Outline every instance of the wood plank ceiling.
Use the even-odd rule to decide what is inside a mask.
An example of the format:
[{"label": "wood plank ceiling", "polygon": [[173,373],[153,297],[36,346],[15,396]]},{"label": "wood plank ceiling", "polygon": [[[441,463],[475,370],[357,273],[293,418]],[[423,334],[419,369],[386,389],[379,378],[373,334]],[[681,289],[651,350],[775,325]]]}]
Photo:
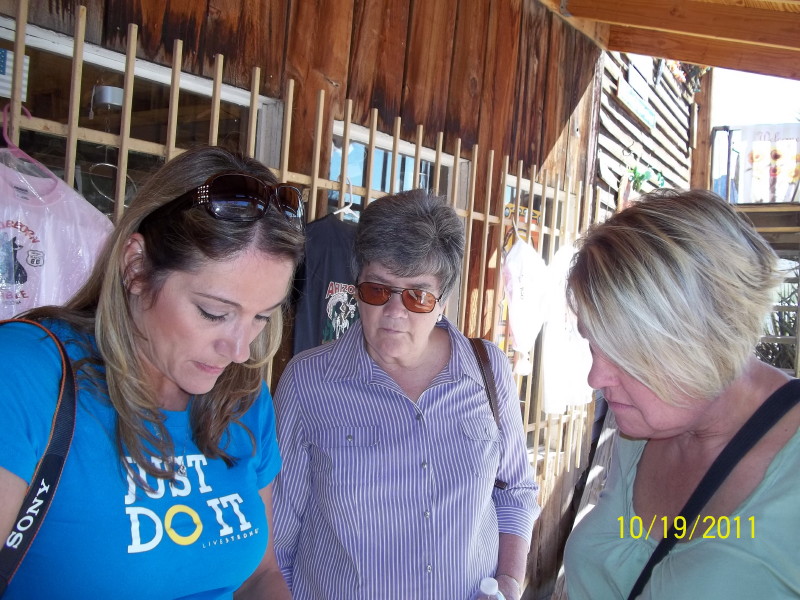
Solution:
[{"label": "wood plank ceiling", "polygon": [[720,67],[800,80],[800,0],[544,0],[544,3],[607,50],[648,55],[702,65]]}]

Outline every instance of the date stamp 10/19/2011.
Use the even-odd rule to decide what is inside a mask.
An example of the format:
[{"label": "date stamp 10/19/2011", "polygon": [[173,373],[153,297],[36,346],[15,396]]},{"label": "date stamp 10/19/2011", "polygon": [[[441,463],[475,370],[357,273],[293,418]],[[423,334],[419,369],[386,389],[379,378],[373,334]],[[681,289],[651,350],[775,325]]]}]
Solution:
[{"label": "date stamp 10/19/2011", "polygon": [[697,516],[693,522],[689,522],[682,516],[671,517],[654,515],[649,524],[638,516],[627,518],[623,516],[618,517],[620,538],[630,537],[634,539],[649,539],[654,530],[663,537],[667,536],[672,528],[674,537],[679,540],[706,539],[756,539],[756,525],[754,516],[743,518],[739,516],[730,517],[726,516]]}]

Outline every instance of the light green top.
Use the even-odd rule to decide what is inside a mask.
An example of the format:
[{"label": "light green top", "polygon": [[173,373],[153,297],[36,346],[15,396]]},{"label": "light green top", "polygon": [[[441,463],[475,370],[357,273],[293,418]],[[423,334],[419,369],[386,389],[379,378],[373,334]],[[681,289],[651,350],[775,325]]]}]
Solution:
[{"label": "light green top", "polygon": [[[762,482],[730,517],[718,519],[701,515],[690,541],[678,543],[654,569],[649,583],[639,597],[643,600],[776,600],[800,597],[800,430],[772,461]],[[658,542],[650,538],[644,539],[651,522],[642,522],[632,508],[632,493],[637,467],[645,442],[617,437],[608,479],[596,507],[583,518],[570,535],[565,550],[566,583],[569,600],[625,600]],[[658,518],[653,527],[660,527],[663,535],[664,522]],[[688,538],[692,528],[690,523],[685,531]]]}]

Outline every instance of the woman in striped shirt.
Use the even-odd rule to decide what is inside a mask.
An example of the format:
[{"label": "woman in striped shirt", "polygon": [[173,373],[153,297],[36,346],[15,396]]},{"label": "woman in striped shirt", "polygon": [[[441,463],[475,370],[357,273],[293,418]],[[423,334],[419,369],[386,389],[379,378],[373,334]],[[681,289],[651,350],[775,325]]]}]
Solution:
[{"label": "woman in striped shirt", "polygon": [[460,219],[444,200],[418,189],[375,200],[363,211],[356,236],[353,264],[360,319],[340,340],[298,354],[287,366],[275,394],[278,434],[284,465],[275,487],[276,553],[294,598],[397,598],[470,600],[483,577],[495,575],[507,599],[519,599],[533,524],[539,512],[537,489],[527,455],[517,394],[507,358],[494,344],[486,343],[499,397],[499,427],[495,422],[477,360],[468,340],[442,313],[463,265],[464,235]]}]

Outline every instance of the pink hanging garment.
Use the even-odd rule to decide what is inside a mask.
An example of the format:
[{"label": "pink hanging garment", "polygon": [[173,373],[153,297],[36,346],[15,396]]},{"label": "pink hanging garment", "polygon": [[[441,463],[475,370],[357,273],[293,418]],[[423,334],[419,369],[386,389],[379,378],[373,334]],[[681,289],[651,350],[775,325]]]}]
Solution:
[{"label": "pink hanging garment", "polygon": [[113,228],[111,221],[73,189],[38,163],[24,160],[24,154],[15,149],[1,148],[0,153],[0,318],[10,318],[34,307],[64,304],[87,280],[104,242]]}]

